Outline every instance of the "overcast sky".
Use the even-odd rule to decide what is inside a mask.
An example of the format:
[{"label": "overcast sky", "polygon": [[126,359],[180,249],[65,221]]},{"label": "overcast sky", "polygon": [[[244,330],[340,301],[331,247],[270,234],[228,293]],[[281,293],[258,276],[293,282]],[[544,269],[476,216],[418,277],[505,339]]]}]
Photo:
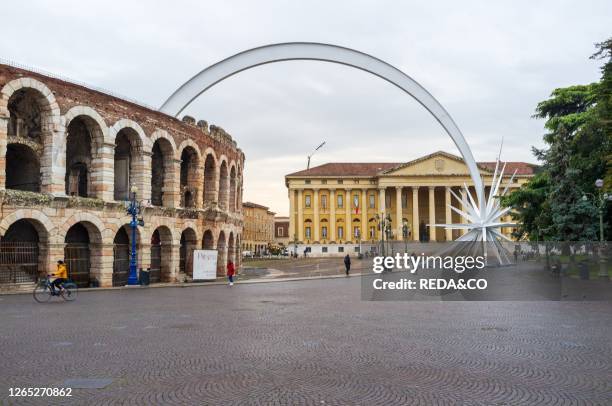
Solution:
[{"label": "overcast sky", "polygon": [[[3,21],[0,25],[0,56],[115,92],[157,107],[181,84],[208,65],[246,49],[276,42],[311,41],[341,45],[369,53],[401,69],[428,89],[446,108],[462,130],[477,160],[494,160],[501,140],[504,136],[503,159],[535,162],[529,147],[542,145],[543,122],[530,118],[538,101],[545,99],[554,88],[598,80],[600,63],[587,59],[594,51],[593,44],[612,36],[612,1],[421,1],[263,1],[98,1],[54,1],[5,2],[2,6]],[[289,210],[283,176],[305,168],[307,154],[323,140],[328,143],[313,159],[312,166],[332,161],[406,161],[440,149],[458,153],[437,122],[415,101],[387,82],[360,71],[331,63],[294,61],[267,65],[238,74],[208,90],[184,112],[220,126],[232,134],[246,154],[244,198],[267,206],[284,216]]]}]

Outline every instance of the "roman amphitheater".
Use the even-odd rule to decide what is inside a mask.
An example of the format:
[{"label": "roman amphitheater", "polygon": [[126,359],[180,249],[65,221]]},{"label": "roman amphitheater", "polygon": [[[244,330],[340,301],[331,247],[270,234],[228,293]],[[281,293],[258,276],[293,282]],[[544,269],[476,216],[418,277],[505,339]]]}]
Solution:
[{"label": "roman amphitheater", "polygon": [[37,276],[54,267],[57,260],[64,258],[68,265],[70,278],[82,286],[125,286],[128,277],[131,237],[126,202],[134,191],[143,208],[141,216],[144,223],[137,231],[138,268],[150,269],[151,283],[189,280],[192,274],[191,250],[201,248],[218,250],[217,273],[222,273],[228,259],[240,262],[239,250],[243,226],[242,195],[244,155],[230,135],[221,128],[187,116],[180,120],[143,106],[84,86],[9,65],[0,66],[0,291],[32,285]]}]

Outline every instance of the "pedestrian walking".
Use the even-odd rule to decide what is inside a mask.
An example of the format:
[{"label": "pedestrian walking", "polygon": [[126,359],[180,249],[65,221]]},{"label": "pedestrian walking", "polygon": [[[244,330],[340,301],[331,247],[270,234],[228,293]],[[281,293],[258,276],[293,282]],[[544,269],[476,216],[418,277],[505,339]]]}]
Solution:
[{"label": "pedestrian walking", "polygon": [[350,271],[351,261],[350,257],[348,254],[344,257],[344,261],[346,276],[348,276]]},{"label": "pedestrian walking", "polygon": [[232,261],[230,259],[227,264],[227,275],[229,283],[229,286],[233,286],[234,283],[235,267]]}]

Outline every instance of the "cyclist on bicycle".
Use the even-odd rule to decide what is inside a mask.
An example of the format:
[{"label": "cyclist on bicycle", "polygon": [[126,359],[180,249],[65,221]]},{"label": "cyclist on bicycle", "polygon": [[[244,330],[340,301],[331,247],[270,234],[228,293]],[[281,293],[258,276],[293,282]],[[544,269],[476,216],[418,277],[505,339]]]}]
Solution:
[{"label": "cyclist on bicycle", "polygon": [[52,295],[57,295],[59,292],[56,293],[55,288],[61,290],[62,283],[66,282],[68,277],[67,272],[67,268],[63,260],[58,260],[57,265],[56,271],[49,275],[50,278],[54,278],[51,283]]}]

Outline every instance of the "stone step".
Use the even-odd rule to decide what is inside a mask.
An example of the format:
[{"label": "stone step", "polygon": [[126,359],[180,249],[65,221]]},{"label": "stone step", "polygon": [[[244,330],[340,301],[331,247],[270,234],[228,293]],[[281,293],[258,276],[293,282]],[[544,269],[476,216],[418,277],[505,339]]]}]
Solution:
[{"label": "stone step", "polygon": [[33,282],[26,282],[24,283],[14,283],[0,284],[0,294],[20,293],[27,292],[32,292],[37,284]]}]

